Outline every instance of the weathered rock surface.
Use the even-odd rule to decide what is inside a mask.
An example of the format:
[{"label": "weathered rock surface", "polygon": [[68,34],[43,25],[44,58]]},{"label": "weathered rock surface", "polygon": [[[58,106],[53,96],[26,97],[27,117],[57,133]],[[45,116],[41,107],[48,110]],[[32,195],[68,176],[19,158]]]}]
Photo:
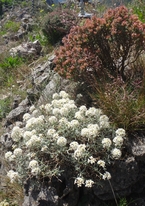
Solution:
[{"label": "weathered rock surface", "polygon": [[20,45],[14,48],[11,48],[10,51],[9,50],[11,56],[18,56],[24,58],[29,58],[33,56],[33,58],[39,55],[40,55],[41,50],[42,48],[38,40],[37,40],[33,42],[23,43]]}]

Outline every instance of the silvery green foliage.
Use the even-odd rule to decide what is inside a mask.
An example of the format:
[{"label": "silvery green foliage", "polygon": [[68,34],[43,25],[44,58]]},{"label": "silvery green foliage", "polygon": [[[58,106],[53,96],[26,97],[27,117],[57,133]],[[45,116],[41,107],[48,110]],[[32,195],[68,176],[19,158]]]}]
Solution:
[{"label": "silvery green foliage", "polygon": [[107,170],[107,166],[114,160],[121,158],[122,152],[121,150],[124,142],[125,134],[125,129],[120,128],[115,131],[112,128],[109,123],[109,118],[105,115],[104,115],[100,109],[93,107],[87,109],[85,105],[78,107],[76,106],[74,101],[70,99],[68,94],[62,90],[60,93],[55,93],[52,98],[51,102],[36,108],[34,105],[29,108],[29,113],[24,114],[23,119],[24,127],[22,128],[15,126],[11,132],[11,136],[14,142],[13,148],[13,152],[9,151],[5,154],[5,158],[9,161],[11,166],[15,166],[16,170],[17,171],[11,170],[7,173],[12,182],[18,179],[22,181],[27,178],[35,176],[39,179],[39,177],[46,177],[59,176],[64,168],[65,163],[69,164],[73,169],[73,174],[74,182],[79,188],[83,185],[88,188],[93,186],[97,181],[98,178],[110,180],[111,175]]}]

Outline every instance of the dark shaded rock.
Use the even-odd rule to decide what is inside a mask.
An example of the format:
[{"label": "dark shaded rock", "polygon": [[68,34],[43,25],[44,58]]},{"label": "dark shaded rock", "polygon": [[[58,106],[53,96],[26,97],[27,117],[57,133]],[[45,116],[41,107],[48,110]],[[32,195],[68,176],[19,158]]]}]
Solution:
[{"label": "dark shaded rock", "polygon": [[94,189],[94,194],[99,198],[103,200],[107,200],[112,199],[114,198],[112,193],[111,188],[112,187],[117,197],[124,197],[130,195],[132,191],[132,187],[138,180],[139,170],[138,165],[134,158],[135,157],[130,157],[123,161],[116,161],[109,170],[109,173],[110,171],[112,177],[110,181],[107,180],[99,182],[101,183],[100,186],[95,186]]},{"label": "dark shaded rock", "polygon": [[29,196],[25,196],[23,205],[21,206],[46,206],[44,205],[53,206],[58,206],[58,197],[55,189],[51,187],[46,188],[45,186],[45,188],[41,187],[39,190],[39,188],[35,188],[31,191],[29,191]]},{"label": "dark shaded rock", "polygon": [[39,99],[40,95],[40,91],[39,91],[35,89],[28,89],[27,92],[27,97],[30,103],[33,104],[34,103]]},{"label": "dark shaded rock", "polygon": [[5,126],[7,127],[11,124],[12,124],[17,121],[23,121],[23,115],[28,112],[30,103],[27,98],[21,102],[18,107],[14,109],[7,115],[6,120]]},{"label": "dark shaded rock", "polygon": [[144,163],[145,159],[145,136],[144,132],[137,132],[139,133],[135,133],[132,135],[131,136],[129,143],[129,149],[130,151],[137,161],[143,161]]}]

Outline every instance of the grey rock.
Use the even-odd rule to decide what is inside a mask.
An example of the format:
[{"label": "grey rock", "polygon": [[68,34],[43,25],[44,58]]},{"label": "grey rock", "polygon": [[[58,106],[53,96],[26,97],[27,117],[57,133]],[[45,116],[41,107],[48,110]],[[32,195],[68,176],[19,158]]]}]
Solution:
[{"label": "grey rock", "polygon": [[12,124],[17,121],[22,121],[23,119],[23,115],[28,112],[29,108],[29,102],[27,98],[21,102],[18,107],[17,107],[11,111],[10,112],[6,117],[6,121],[5,126],[7,127],[11,124]]},{"label": "grey rock", "polygon": [[12,48],[11,48],[9,52],[11,56],[17,56],[17,55],[24,58],[34,57],[38,55],[40,55],[41,50],[42,48],[38,40],[37,40],[33,42],[24,43],[16,47]]},{"label": "grey rock", "polygon": [[51,187],[47,188],[43,188],[43,186],[40,190],[38,189],[34,189],[31,191],[29,191],[29,196],[25,196],[24,200],[24,204],[23,202],[22,206],[58,206],[58,197],[55,189]]},{"label": "grey rock", "polygon": [[111,188],[112,187],[117,197],[124,197],[130,195],[132,191],[132,187],[138,180],[139,170],[137,162],[135,161],[134,157],[130,157],[123,161],[117,161],[109,168],[109,172],[110,172],[112,177],[111,180],[105,180],[100,181],[100,185],[102,186],[95,186],[94,189],[94,193],[99,199],[106,200],[112,199],[114,198],[113,195]]},{"label": "grey rock", "polygon": [[11,137],[10,133],[6,133],[1,136],[1,140],[0,141],[3,146],[7,149],[9,150],[12,146],[13,142],[13,141]]}]

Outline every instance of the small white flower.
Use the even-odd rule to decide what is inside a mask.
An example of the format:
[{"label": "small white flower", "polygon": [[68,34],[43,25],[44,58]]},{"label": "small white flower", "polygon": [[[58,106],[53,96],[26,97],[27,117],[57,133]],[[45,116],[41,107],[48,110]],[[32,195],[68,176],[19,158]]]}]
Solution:
[{"label": "small white flower", "polygon": [[46,113],[50,113],[52,109],[52,105],[50,104],[46,104],[45,107]]},{"label": "small white flower", "polygon": [[48,137],[52,137],[56,132],[56,130],[54,129],[48,129],[47,134]]},{"label": "small white flower", "polygon": [[21,139],[23,132],[23,131],[20,127],[16,126],[14,127],[13,128],[11,134],[11,138],[16,142],[17,142]]},{"label": "small white flower", "polygon": [[78,187],[81,187],[84,183],[84,179],[80,177],[79,177],[75,179],[74,184],[77,184]]},{"label": "small white flower", "polygon": [[99,124],[101,129],[105,129],[110,127],[110,123],[105,121],[100,121],[100,123]]},{"label": "small white flower", "polygon": [[98,160],[97,163],[100,167],[105,168],[105,161],[101,160]]},{"label": "small white flower", "polygon": [[117,129],[115,133],[116,133],[117,136],[125,137],[126,133],[124,129],[122,128],[118,128],[120,129]]},{"label": "small white flower", "polygon": [[86,106],[84,105],[83,105],[79,107],[79,111],[84,114],[85,114],[85,113],[87,110]]},{"label": "small white flower", "polygon": [[94,117],[99,118],[102,113],[101,109],[96,109],[95,107],[91,107],[86,111],[85,115],[88,117]]},{"label": "small white flower", "polygon": [[29,109],[29,110],[31,113],[35,110],[35,106],[33,104]]},{"label": "small white flower", "polygon": [[35,122],[36,118],[34,117],[30,117],[32,118],[28,119],[27,123],[26,121],[26,126],[25,126],[27,130],[30,130],[35,128]]},{"label": "small white flower", "polygon": [[29,163],[29,164],[28,168],[33,169],[38,167],[38,161],[34,160],[31,160]]},{"label": "small white flower", "polygon": [[60,114],[60,109],[59,108],[55,108],[52,110],[52,114],[55,116],[59,116]]},{"label": "small white flower", "polygon": [[22,154],[22,149],[20,148],[16,148],[13,153],[16,157],[18,156],[19,158]]},{"label": "small white flower", "polygon": [[84,116],[80,111],[77,111],[75,114],[75,118],[79,120],[84,120],[85,117]]},{"label": "small white flower", "polygon": [[19,177],[19,176],[18,172],[16,172],[12,170],[8,171],[7,175],[10,179],[11,184],[12,183],[16,181]]},{"label": "small white flower", "polygon": [[67,93],[64,91],[60,91],[59,94],[59,96],[65,99],[69,97],[68,93]]},{"label": "small white flower", "polygon": [[108,122],[109,120],[109,119],[107,115],[101,115],[99,119],[100,123],[102,121]]},{"label": "small white flower", "polygon": [[31,140],[29,140],[25,143],[26,145],[26,147],[30,148],[34,146],[39,145],[41,142],[41,137],[34,135],[32,135],[30,139]]},{"label": "small white flower", "polygon": [[90,188],[93,186],[94,182],[94,181],[90,179],[91,180],[86,180],[85,183],[85,187]]},{"label": "small white flower", "polygon": [[63,105],[63,107],[64,107],[68,108],[69,112],[72,111],[74,111],[75,112],[77,108],[77,107],[74,102],[73,104],[70,100],[69,102]]},{"label": "small white flower", "polygon": [[9,159],[12,155],[13,153],[10,151],[9,151],[5,153],[5,159],[8,160],[9,160]]},{"label": "small white flower", "polygon": [[29,113],[25,113],[23,116],[23,120],[24,122],[31,118],[31,115]]},{"label": "small white flower", "polygon": [[33,169],[32,167],[31,173],[32,175],[37,176],[40,172],[40,168],[38,167],[34,167]]},{"label": "small white flower", "polygon": [[57,108],[58,109],[62,107],[62,103],[61,100],[58,100],[54,99],[54,101],[53,99],[51,103],[53,107],[53,108]]},{"label": "small white flower", "polygon": [[71,150],[75,150],[73,151],[77,150],[78,146],[79,146],[78,142],[74,141],[70,143],[70,147],[68,148]]},{"label": "small white flower", "polygon": [[4,200],[1,202],[0,201],[0,206],[10,206],[10,205],[7,201],[6,199]]},{"label": "small white flower", "polygon": [[70,123],[67,118],[63,117],[59,120],[59,124],[58,127],[61,128],[69,128]]},{"label": "small white flower", "polygon": [[88,138],[94,138],[98,136],[100,128],[99,128],[98,124],[90,124],[86,127],[89,129],[89,133]]},{"label": "small white flower", "polygon": [[122,153],[120,149],[114,148],[113,150],[112,148],[111,155],[112,153],[112,158],[115,159],[119,159],[121,157]]},{"label": "small white flower", "polygon": [[64,107],[60,108],[60,114],[63,116],[68,116],[69,112],[69,109],[67,107]]},{"label": "small white flower", "polygon": [[40,115],[40,111],[36,109],[32,112],[32,116],[37,117]]},{"label": "small white flower", "polygon": [[48,151],[48,148],[45,144],[41,149],[42,152]]},{"label": "small white flower", "polygon": [[40,111],[41,110],[44,110],[45,108],[45,104],[44,106],[43,104],[39,106]]},{"label": "small white flower", "polygon": [[29,130],[35,129],[39,127],[43,126],[44,122],[44,116],[42,115],[38,117],[33,117],[28,120],[26,124],[26,129]]},{"label": "small white flower", "polygon": [[54,124],[57,123],[58,120],[57,119],[55,116],[50,116],[49,119],[50,124]]},{"label": "small white flower", "polygon": [[59,94],[58,93],[54,93],[52,97],[54,99],[59,99]]},{"label": "small white flower", "polygon": [[57,141],[57,145],[61,146],[59,147],[64,147],[67,143],[67,142],[66,138],[61,136],[62,137],[59,137]]},{"label": "small white flower", "polygon": [[90,156],[88,160],[88,163],[93,164],[96,162],[96,158],[95,158],[92,156]]},{"label": "small white flower", "polygon": [[31,137],[31,136],[36,133],[36,130],[35,133],[33,132],[35,131],[31,132],[33,131],[26,131],[23,133],[23,137],[25,141],[28,141]]},{"label": "small white flower", "polygon": [[59,135],[56,131],[55,129],[49,129],[47,132],[47,137],[53,140],[57,140],[59,136]]},{"label": "small white flower", "polygon": [[102,140],[102,144],[103,148],[109,149],[112,143],[112,141],[108,138],[103,138]]},{"label": "small white flower", "polygon": [[16,157],[13,153],[9,158],[9,162],[12,162],[16,160]]},{"label": "small white flower", "polygon": [[87,128],[83,128],[81,131],[81,136],[84,137],[89,137],[89,129]]},{"label": "small white flower", "polygon": [[81,158],[84,154],[86,150],[86,145],[85,144],[82,144],[78,145],[78,146],[74,153],[74,158],[76,159]]},{"label": "small white flower", "polygon": [[122,137],[121,136],[117,136],[113,139],[113,143],[114,143],[116,147],[121,147],[123,145],[123,141],[124,141]]},{"label": "small white flower", "polygon": [[74,119],[75,120],[72,120],[69,124],[70,128],[74,128],[74,130],[77,126],[78,128],[80,124],[79,125],[79,121]]},{"label": "small white flower", "polygon": [[107,179],[108,180],[112,179],[111,178],[111,174],[110,173],[106,171],[102,176],[102,179],[105,180]]},{"label": "small white flower", "polygon": [[42,139],[43,137],[44,139],[44,135],[40,133],[38,136]]}]

